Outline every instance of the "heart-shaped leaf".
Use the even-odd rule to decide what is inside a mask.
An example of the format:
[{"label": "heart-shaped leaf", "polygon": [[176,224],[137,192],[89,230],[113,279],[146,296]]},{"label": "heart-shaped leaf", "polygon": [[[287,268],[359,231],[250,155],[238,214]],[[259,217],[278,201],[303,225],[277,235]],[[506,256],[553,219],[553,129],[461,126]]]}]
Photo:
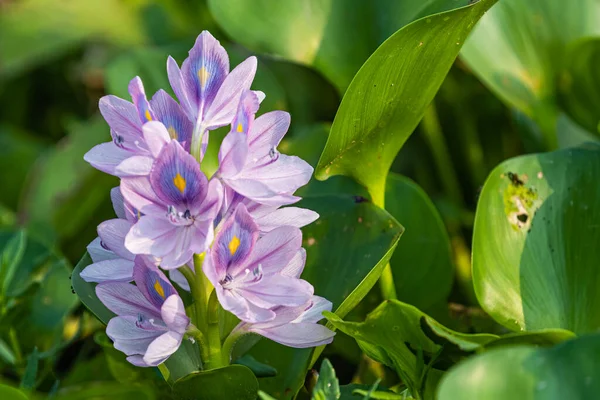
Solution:
[{"label": "heart-shaped leaf", "polygon": [[468,400],[475,399],[498,400],[514,399],[527,400],[541,399],[550,400],[577,399],[591,399],[597,397],[600,389],[600,336],[596,334],[568,341],[549,349],[540,348],[533,346],[521,346],[497,349],[469,358],[449,371],[442,380],[439,386],[438,396],[439,400]]},{"label": "heart-shaped leaf", "polygon": [[[345,195],[333,195],[317,197],[307,197],[298,204],[303,207],[314,210],[320,214],[320,219],[303,229],[304,246],[307,252],[307,262],[302,278],[314,285],[315,293],[331,301],[336,314],[343,317],[360,302],[377,281],[397,244],[403,229],[387,212],[379,208],[364,198]],[[277,377],[260,379],[261,389],[279,399],[293,398],[303,384],[306,373],[311,364],[312,349],[294,349],[263,339],[249,352],[253,357],[263,363],[273,366],[278,372]]]},{"label": "heart-shaped leaf", "polygon": [[406,230],[390,262],[397,294],[399,300],[413,305],[422,310],[428,310],[436,304],[444,303],[451,290],[453,278],[453,265],[449,238],[444,224],[437,210],[425,192],[415,183],[409,179],[396,174],[390,174],[387,180],[386,191],[386,210],[404,226]]},{"label": "heart-shaped leaf", "polygon": [[523,156],[506,161],[493,170],[487,180],[480,196],[475,220],[473,244],[473,280],[476,294],[481,305],[496,321],[515,331],[560,328],[579,333],[594,332],[600,328],[600,315],[596,311],[600,306],[600,270],[597,263],[600,258],[600,213],[596,205],[600,204],[600,186],[597,178],[600,174],[600,145],[591,143],[576,148],[561,150],[555,152]]},{"label": "heart-shaped leaf", "polygon": [[216,20],[227,33],[238,42],[255,51],[279,55],[289,60],[313,66],[325,76],[342,92],[347,88],[352,78],[371,53],[386,39],[398,29],[421,17],[467,5],[467,0],[414,0],[394,1],[380,0],[368,2],[357,0],[290,0],[282,2],[274,2],[266,0],[209,0],[209,7]]},{"label": "heart-shaped leaf", "polygon": [[600,54],[600,38],[595,38],[577,41],[567,48],[566,63],[560,77],[560,82],[558,87],[560,104],[573,120],[590,132],[599,133],[600,113],[600,74],[596,68]]},{"label": "heart-shaped leaf", "polygon": [[176,381],[173,389],[179,399],[200,400],[226,400],[230,399],[249,400],[256,400],[258,391],[258,383],[252,371],[246,367],[241,365],[232,365],[222,368],[197,372],[186,376]]},{"label": "heart-shaped leaf", "polygon": [[316,178],[323,180],[333,175],[347,175],[368,188],[375,203],[382,206],[384,202],[384,189],[388,171],[399,150],[421,120],[426,108],[430,104],[458,54],[462,44],[479,19],[497,0],[481,0],[473,5],[444,13],[433,15],[415,22],[399,30],[382,44],[364,64],[349,86],[334,120],[329,137],[316,171]]},{"label": "heart-shaped leaf", "polygon": [[569,43],[583,37],[600,35],[600,31],[597,20],[600,15],[600,3],[594,0],[567,1],[559,0],[503,0],[483,17],[466,43],[461,53],[463,59],[487,86],[509,105],[517,108],[534,119],[539,125],[547,137],[547,145],[555,147],[556,95],[558,75],[569,58],[567,51]]}]

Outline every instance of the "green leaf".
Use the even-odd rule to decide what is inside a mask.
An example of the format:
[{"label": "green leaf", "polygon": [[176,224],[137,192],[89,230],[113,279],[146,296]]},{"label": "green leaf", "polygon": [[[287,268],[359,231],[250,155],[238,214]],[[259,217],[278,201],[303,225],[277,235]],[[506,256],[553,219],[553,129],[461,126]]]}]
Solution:
[{"label": "green leaf", "polygon": [[454,276],[450,242],[445,226],[437,210],[423,189],[411,180],[396,174],[390,174],[387,180],[386,191],[386,210],[404,226],[406,230],[390,262],[393,274],[398,300],[411,304],[422,310],[428,310],[437,304],[444,303],[450,292]]},{"label": "green leaf", "polygon": [[173,389],[179,399],[202,400],[204,399],[217,400],[237,399],[242,400],[256,400],[258,389],[258,383],[252,371],[246,367],[241,365],[231,365],[227,367],[205,371],[197,372],[186,376],[176,381]]},{"label": "green leaf", "polygon": [[560,113],[558,117],[556,129],[557,129],[557,135],[558,147],[561,148],[576,147],[586,142],[595,141],[600,141],[600,138],[599,138],[580,126],[572,120],[564,113]]},{"label": "green leaf", "polygon": [[590,143],[576,148],[513,158],[501,164],[491,172],[480,195],[475,221],[473,244],[473,282],[479,303],[496,321],[514,331],[527,331],[554,328],[566,329],[578,334],[596,331],[600,328],[600,315],[594,311],[600,306],[600,272],[598,268],[600,233],[600,215],[594,206],[600,202],[600,187],[596,179],[600,174],[600,148],[598,144]]},{"label": "green leaf", "polygon": [[347,88],[352,78],[371,53],[387,38],[398,29],[423,16],[468,4],[466,0],[406,0],[401,2],[384,0],[369,2],[357,0],[346,1],[326,0],[290,0],[283,2],[239,0],[209,0],[209,7],[214,17],[229,36],[252,50],[276,55],[292,61],[313,66],[332,82],[342,92]]},{"label": "green leaf", "polygon": [[317,178],[323,180],[333,175],[347,175],[368,188],[376,204],[383,205],[386,176],[393,160],[404,143],[416,127],[442,83],[472,27],[485,12],[494,4],[497,0],[482,0],[470,6],[421,19],[399,30],[382,44],[365,63],[353,80],[344,97],[334,120],[329,138],[315,173]]},{"label": "green leaf", "polygon": [[38,350],[34,347],[33,351],[27,358],[27,362],[25,370],[21,380],[20,388],[26,390],[33,390],[36,385],[36,379],[38,374],[39,354]]},{"label": "green leaf", "polygon": [[92,264],[92,260],[87,251],[75,267],[71,276],[71,280],[73,289],[81,301],[86,307],[90,311],[103,323],[107,324],[110,319],[116,316],[113,312],[106,308],[96,295],[94,283],[87,282],[82,279],[80,275],[82,270],[89,265]]},{"label": "green leaf", "polygon": [[[114,214],[107,198],[111,188],[118,185],[117,179],[94,169],[83,159],[84,154],[97,144],[110,140],[109,127],[101,117],[95,117],[88,121],[71,123],[68,128],[70,134],[62,140],[59,145],[49,151],[37,162],[30,174],[23,200],[23,213],[27,215],[27,222],[29,227],[51,226],[63,240],[68,238],[83,247],[88,244],[80,241],[86,240],[94,234],[98,223]],[[81,234],[87,230],[88,234]]]},{"label": "green leaf", "polygon": [[600,38],[594,38],[577,41],[568,47],[565,60],[566,64],[560,76],[560,82],[558,87],[559,95],[559,103],[571,118],[590,132],[599,134],[600,112],[600,74],[596,69],[600,55]]},{"label": "green leaf", "polygon": [[1,292],[3,296],[9,289],[16,271],[22,261],[27,243],[27,238],[24,230],[20,230],[8,241],[3,250],[1,259],[0,270]]},{"label": "green leaf", "polygon": [[461,54],[463,59],[479,78],[497,95],[510,106],[515,107],[531,117],[539,124],[547,137],[548,143],[552,148],[555,134],[557,78],[563,67],[569,61],[568,45],[579,38],[600,35],[600,30],[596,21],[600,13],[600,3],[594,0],[583,0],[575,2],[567,2],[560,0],[532,0],[525,2],[518,0],[503,0],[483,17],[465,44]]},{"label": "green leaf", "polygon": [[97,332],[94,336],[94,341],[101,346],[102,346],[106,360],[107,366],[115,380],[121,383],[135,382],[143,379],[143,372],[149,370],[133,366],[126,359],[126,355],[122,352],[115,349],[112,342],[104,332]]},{"label": "green leaf", "polygon": [[115,382],[93,382],[87,384],[63,388],[58,391],[56,398],[62,400],[87,400],[91,399],[104,400],[157,400],[157,396],[152,387],[139,383],[129,383],[127,384]]},{"label": "green leaf", "polygon": [[0,384],[0,398],[10,400],[28,400],[28,398],[24,393],[17,389],[10,386],[4,384]]},{"label": "green leaf", "polygon": [[71,49],[86,39],[95,38],[106,40],[125,46],[142,42],[144,39],[139,18],[135,11],[137,6],[128,5],[117,0],[91,0],[83,2],[71,1],[58,6],[51,0],[26,0],[5,5],[0,16],[0,78],[16,74],[47,60],[52,59]]},{"label": "green leaf", "polygon": [[0,359],[4,362],[8,364],[14,365],[16,361],[16,358],[13,352],[8,345],[4,340],[0,339]]},{"label": "green leaf", "polygon": [[[375,284],[393,252],[403,230],[402,226],[395,221],[393,217],[364,198],[345,195],[307,197],[300,202],[298,206],[314,210],[320,214],[320,219],[303,229],[304,246],[307,251],[307,261],[302,277],[313,284],[316,294],[331,301],[336,314],[343,317],[361,301]],[[261,389],[280,400],[293,398],[303,384],[306,373],[311,365],[312,349],[295,349],[280,345],[263,338],[250,352],[253,357],[263,363],[273,366],[278,372],[277,377],[260,379]]]},{"label": "green leaf", "polygon": [[335,371],[328,359],[323,359],[319,373],[319,377],[313,390],[311,400],[335,400],[339,399],[341,394],[340,391],[339,382],[336,376]]},{"label": "green leaf", "polygon": [[[396,300],[387,300],[369,314],[364,322],[352,322],[344,321],[332,313],[324,313],[333,326],[350,336],[354,337],[367,356],[394,369],[413,394],[425,392],[429,375],[432,374],[432,379],[437,380],[438,368],[444,369],[451,362],[498,338],[496,335],[484,334],[463,334],[446,328],[414,307]],[[427,374],[426,364],[432,367]]]},{"label": "green leaf", "polygon": [[271,366],[261,363],[248,354],[235,360],[232,364],[237,364],[245,366],[251,370],[257,378],[272,377],[277,376],[277,370]]},{"label": "green leaf", "polygon": [[[83,269],[92,263],[92,261],[88,253],[86,252],[73,271],[71,280],[73,289],[84,305],[103,323],[107,324],[109,320],[115,316],[113,312],[106,308],[96,295],[95,288],[95,284],[84,281],[81,277],[80,274]],[[201,364],[198,346],[185,339],[178,350],[168,358],[162,366],[161,372],[165,374],[164,378],[171,384],[177,380],[195,371],[199,371]]]},{"label": "green leaf", "polygon": [[467,400],[476,399],[495,400],[516,399],[527,400],[539,399],[552,400],[596,398],[600,388],[600,335],[591,335],[568,341],[549,349],[539,348],[532,346],[522,346],[497,349],[469,358],[452,369],[446,374],[439,386],[438,396],[439,400]]}]

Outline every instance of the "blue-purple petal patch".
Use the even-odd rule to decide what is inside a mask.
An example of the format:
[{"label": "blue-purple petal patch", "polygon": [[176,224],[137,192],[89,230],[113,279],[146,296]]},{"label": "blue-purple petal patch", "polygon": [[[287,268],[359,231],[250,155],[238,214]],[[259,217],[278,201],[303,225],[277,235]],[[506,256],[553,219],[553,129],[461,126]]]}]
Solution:
[{"label": "blue-purple petal patch", "polygon": [[158,120],[164,124],[171,138],[178,141],[187,152],[190,149],[192,133],[194,128],[193,124],[187,117],[178,103],[169,95],[165,91],[161,89],[153,96],[150,102],[151,107]]},{"label": "blue-purple petal patch", "polygon": [[157,309],[160,309],[165,300],[170,296],[177,293],[172,285],[161,271],[157,267],[150,263],[139,255],[135,260],[133,275],[134,280],[137,286],[147,300],[151,302]]},{"label": "blue-purple petal patch", "polygon": [[259,231],[258,227],[248,212],[243,204],[239,204],[236,209],[234,214],[225,222],[216,237],[212,249],[213,259],[217,266],[226,270],[231,266],[243,263],[251,252],[258,237]]},{"label": "blue-purple petal patch", "polygon": [[132,98],[134,104],[138,112],[139,117],[142,124],[156,119],[156,117],[152,111],[149,103],[147,100],[143,85],[141,79],[138,77],[134,77],[130,82],[128,88],[130,94]]}]

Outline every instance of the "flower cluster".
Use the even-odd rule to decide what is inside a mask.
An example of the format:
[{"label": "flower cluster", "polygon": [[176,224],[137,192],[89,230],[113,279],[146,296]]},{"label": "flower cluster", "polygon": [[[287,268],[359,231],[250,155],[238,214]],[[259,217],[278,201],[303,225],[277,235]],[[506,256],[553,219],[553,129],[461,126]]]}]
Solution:
[{"label": "flower cluster", "polygon": [[[137,76],[128,84],[132,103],[111,95],[100,99],[100,111],[110,127],[112,141],[98,145],[85,155],[85,160],[97,169],[120,178],[120,187],[112,189],[111,196],[117,218],[99,224],[98,237],[87,247],[93,262],[80,274],[87,282],[97,282],[96,291],[100,300],[117,315],[108,324],[107,333],[117,348],[127,354],[129,362],[141,366],[155,366],[166,360],[192,332],[200,338],[207,337],[205,315],[186,315],[185,305],[171,281],[184,290],[191,290],[197,310],[210,313],[209,301],[195,294],[211,292],[223,309],[235,315],[241,321],[230,335],[255,333],[292,347],[309,347],[331,342],[334,333],[318,323],[322,311],[331,309],[331,302],[314,295],[312,285],[300,278],[306,258],[300,229],[319,217],[314,211],[288,206],[300,200],[293,193],[309,181],[313,169],[300,158],[278,153],[277,146],[289,128],[290,118],[286,112],[274,111],[255,118],[264,94],[250,89],[257,67],[256,57],[249,57],[230,72],[228,55],[216,39],[205,30],[198,39],[180,68],[170,56],[167,63],[168,78],[178,101],[161,89],[148,101],[141,81]],[[218,154],[219,168],[210,179],[201,171],[201,163],[206,153],[210,130],[230,125],[230,131],[223,140]],[[161,270],[169,271],[170,281]]]}]

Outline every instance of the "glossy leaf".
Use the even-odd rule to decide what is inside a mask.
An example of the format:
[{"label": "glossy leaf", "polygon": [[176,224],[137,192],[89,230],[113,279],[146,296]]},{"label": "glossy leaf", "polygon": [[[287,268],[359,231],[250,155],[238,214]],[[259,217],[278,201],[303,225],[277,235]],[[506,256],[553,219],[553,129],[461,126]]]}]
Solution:
[{"label": "glossy leaf", "polygon": [[494,4],[496,0],[481,0],[473,5],[422,19],[401,29],[384,42],[365,63],[353,80],[344,97],[334,120],[329,138],[316,170],[316,177],[322,180],[334,175],[347,175],[368,188],[376,204],[383,205],[386,176],[393,160],[404,143],[416,127],[439,88],[455,59],[464,41],[479,18]]},{"label": "glossy leaf", "polygon": [[409,179],[396,174],[390,174],[387,179],[386,192],[386,210],[404,226],[406,230],[390,262],[393,274],[398,300],[411,304],[422,310],[428,310],[435,305],[444,302],[448,296],[452,287],[453,275],[453,266],[450,243],[447,231],[438,211],[425,192],[415,183]]},{"label": "glossy leaf", "polygon": [[[96,38],[113,41],[123,45],[129,45],[144,41],[140,22],[135,13],[136,8],[115,0],[93,0],[82,2],[75,1],[65,3],[58,7],[51,0],[27,0],[5,5],[0,16],[0,77],[13,75],[63,53],[87,39]],[[44,34],[41,41],[40,33]]]},{"label": "glossy leaf", "polygon": [[[388,366],[396,371],[413,395],[427,390],[430,373],[433,386],[437,380],[441,369],[447,368],[448,361],[453,362],[466,354],[498,338],[496,335],[484,334],[463,334],[446,328],[414,307],[396,300],[388,300],[369,314],[364,322],[351,322],[345,321],[331,313],[326,313],[326,317],[333,326],[350,336],[354,337],[367,356]],[[426,374],[426,365],[430,365],[430,372]]]},{"label": "glossy leaf", "polygon": [[28,397],[21,391],[5,384],[0,384],[0,398],[14,400],[28,400]]},{"label": "glossy leaf", "polygon": [[599,134],[600,112],[600,74],[595,67],[600,60],[600,39],[594,39],[580,40],[568,46],[565,60],[566,64],[559,78],[559,102],[563,109],[568,113],[571,118],[590,132]]},{"label": "glossy leaf", "polygon": [[573,2],[558,0],[532,0],[525,2],[518,0],[503,0],[483,17],[462,50],[462,58],[482,81],[497,95],[509,105],[517,108],[536,120],[549,138],[551,146],[555,133],[556,111],[556,96],[558,76],[569,57],[567,51],[568,45],[579,38],[600,35],[600,27],[597,23],[600,13],[600,3],[594,0],[584,0]]},{"label": "glossy leaf", "polygon": [[272,377],[277,376],[277,370],[270,366],[259,362],[250,355],[247,354],[235,360],[232,364],[237,364],[245,366],[250,369],[257,378]]},{"label": "glossy leaf", "polygon": [[596,183],[600,171],[600,145],[590,143],[576,148],[561,150],[555,152],[523,156],[506,161],[491,172],[480,196],[475,220],[473,246],[473,281],[478,300],[482,306],[496,321],[515,331],[557,328],[569,330],[579,334],[599,330],[600,316],[595,311],[600,305],[600,272],[598,268],[600,233],[600,213],[595,205],[600,203],[600,186]]},{"label": "glossy leaf", "polygon": [[92,264],[91,256],[86,252],[82,258],[75,267],[71,276],[72,287],[81,301],[102,323],[107,324],[109,320],[115,316],[115,314],[107,308],[103,304],[96,295],[95,288],[95,284],[83,280],[80,275],[82,270],[89,265]]},{"label": "glossy leaf", "polygon": [[527,400],[540,399],[551,400],[595,398],[600,390],[600,335],[590,335],[569,341],[548,349],[525,346],[512,347],[497,349],[472,357],[459,364],[448,372],[439,385],[438,398],[442,400],[466,400],[477,399],[494,400],[517,399]]},{"label": "glossy leaf", "polygon": [[237,41],[254,51],[278,55],[289,60],[313,66],[325,76],[342,92],[347,88],[352,78],[369,55],[387,38],[398,29],[423,16],[466,5],[469,1],[461,0],[410,0],[399,2],[384,0],[377,0],[372,2],[335,0],[295,0],[283,2],[236,0],[210,0],[209,5],[213,15],[227,33]]},{"label": "glossy leaf", "polygon": [[230,399],[249,400],[257,399],[258,383],[252,371],[246,367],[241,365],[230,365],[230,366],[222,368],[198,372],[188,375],[176,381],[173,389],[179,399],[202,400],[226,400]]},{"label": "glossy leaf", "polygon": [[324,359],[321,366],[318,379],[312,393],[311,400],[337,400],[341,396],[339,382],[336,376],[335,371],[328,359]]},{"label": "glossy leaf", "polygon": [[[347,195],[308,197],[300,202],[299,206],[314,210],[320,214],[320,219],[303,229],[303,240],[307,253],[307,262],[302,278],[314,284],[315,294],[325,297],[333,303],[333,311],[342,318],[361,301],[377,281],[390,257],[404,229],[386,212],[362,197],[355,197]],[[273,366],[278,372],[277,377],[260,379],[261,389],[279,399],[292,399],[302,385],[307,371],[311,364],[312,349],[294,349],[263,339],[249,352],[258,361]]]}]

